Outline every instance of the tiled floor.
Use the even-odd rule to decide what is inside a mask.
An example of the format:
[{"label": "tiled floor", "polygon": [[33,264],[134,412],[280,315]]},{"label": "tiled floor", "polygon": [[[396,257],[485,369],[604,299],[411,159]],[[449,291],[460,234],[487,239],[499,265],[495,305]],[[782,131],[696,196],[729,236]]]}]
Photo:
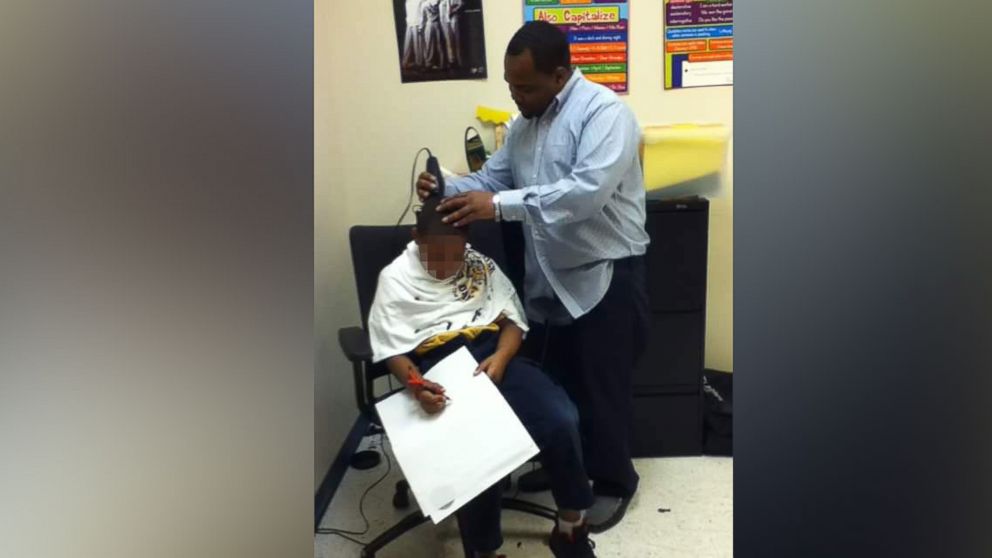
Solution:
[{"label": "tiled floor", "polygon": [[[704,457],[642,459],[634,460],[641,478],[640,487],[623,522],[606,533],[592,536],[598,558],[623,557],[691,558],[732,556],[733,462],[731,458]],[[462,558],[462,550],[453,516],[437,525],[427,522],[393,542],[378,553],[376,558]],[[378,467],[369,471],[349,470],[328,509],[321,526],[360,531],[365,527],[357,509],[362,493],[386,472],[387,465],[384,459]],[[511,558],[547,557],[552,555],[544,542],[552,526],[551,522],[513,511],[503,511],[503,526],[505,544],[501,551]],[[414,509],[396,510],[392,505],[395,482],[402,478],[394,459],[389,475],[367,495],[364,508],[371,525],[368,534],[353,536],[362,541],[369,541]],[[318,534],[315,538],[315,556],[319,558],[360,557],[360,545],[334,535]],[[517,496],[551,505],[550,493],[522,494]],[[367,438],[361,447],[378,447],[378,438]],[[528,464],[521,471],[530,470]]]}]

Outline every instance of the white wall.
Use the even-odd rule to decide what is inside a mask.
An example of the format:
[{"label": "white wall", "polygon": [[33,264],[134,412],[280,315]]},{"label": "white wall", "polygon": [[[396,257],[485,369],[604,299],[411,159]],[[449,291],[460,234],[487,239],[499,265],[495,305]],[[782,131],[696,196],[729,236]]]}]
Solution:
[{"label": "white wall", "polygon": [[[482,81],[459,81],[401,84],[391,1],[350,2],[315,0],[315,251],[314,255],[315,299],[316,424],[315,483],[322,479],[357,414],[353,398],[350,367],[337,348],[337,328],[360,323],[347,239],[347,229],[354,224],[395,224],[409,196],[412,158],[419,147],[428,146],[452,171],[467,171],[461,139],[466,125],[479,127],[490,149],[493,137],[473,118],[477,104],[510,110],[514,108],[502,77],[502,59],[506,43],[522,22],[522,1],[510,0],[483,2],[489,79]],[[630,94],[623,97],[635,111],[641,124],[681,122],[732,122],[732,87],[663,91],[661,0],[630,0]],[[732,371],[732,167],[730,160],[718,194],[711,198],[711,215],[706,366]]]}]

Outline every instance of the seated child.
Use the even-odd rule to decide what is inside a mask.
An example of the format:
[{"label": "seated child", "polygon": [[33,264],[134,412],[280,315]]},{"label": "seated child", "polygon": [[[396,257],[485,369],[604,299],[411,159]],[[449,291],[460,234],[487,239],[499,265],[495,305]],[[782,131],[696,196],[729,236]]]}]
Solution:
[{"label": "seated child", "polygon": [[[391,372],[414,393],[426,413],[442,413],[445,405],[443,386],[424,380],[423,386],[410,384],[442,359],[464,345],[480,363],[477,373],[486,373],[496,385],[541,450],[541,461],[549,474],[552,492],[559,510],[559,519],[551,534],[550,547],[555,557],[594,557],[583,515],[594,499],[582,461],[577,412],[564,390],[532,361],[516,356],[527,326],[521,303],[511,283],[491,259],[472,249],[466,242],[466,231],[441,222],[436,198],[428,198],[418,215],[413,237],[406,250],[381,272],[368,322],[374,363],[384,361]],[[500,520],[501,487],[497,483],[458,511],[463,541],[480,557],[493,557],[502,544]]]}]

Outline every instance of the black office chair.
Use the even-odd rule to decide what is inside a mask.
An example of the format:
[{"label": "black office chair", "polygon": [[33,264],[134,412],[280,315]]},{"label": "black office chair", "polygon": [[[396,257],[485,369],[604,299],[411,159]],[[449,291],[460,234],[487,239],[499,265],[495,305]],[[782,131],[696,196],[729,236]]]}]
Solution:
[{"label": "black office chair", "polygon": [[[374,405],[401,388],[376,396],[374,386],[375,380],[389,374],[384,364],[371,364],[372,354],[367,331],[367,318],[374,296],[380,271],[401,253],[411,238],[411,226],[356,226],[351,228],[349,237],[362,323],[362,327],[350,327],[339,330],[339,343],[348,360],[352,363],[356,398],[359,410],[370,422],[381,427]],[[503,247],[505,238],[514,243],[521,238],[519,228],[487,222],[472,224],[469,241],[473,248],[493,259],[520,289],[522,285],[522,256],[517,256],[508,270]],[[364,558],[373,558],[376,552],[408,531],[430,519],[418,510],[408,515],[366,545],[360,554]],[[503,498],[502,509],[514,510],[556,521],[556,511],[534,503],[512,498]],[[406,482],[399,481],[394,506],[402,509],[408,503]],[[469,549],[465,548],[466,558],[472,558]],[[522,250],[515,250],[514,254],[522,254]]]}]

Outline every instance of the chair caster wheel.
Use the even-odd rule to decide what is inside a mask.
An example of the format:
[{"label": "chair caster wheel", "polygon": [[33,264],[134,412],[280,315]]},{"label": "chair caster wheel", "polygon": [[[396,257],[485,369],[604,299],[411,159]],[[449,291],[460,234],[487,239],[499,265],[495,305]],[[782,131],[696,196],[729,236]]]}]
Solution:
[{"label": "chair caster wheel", "polygon": [[397,482],[393,500],[393,506],[397,509],[405,509],[410,506],[409,489],[409,485],[405,479]]}]

